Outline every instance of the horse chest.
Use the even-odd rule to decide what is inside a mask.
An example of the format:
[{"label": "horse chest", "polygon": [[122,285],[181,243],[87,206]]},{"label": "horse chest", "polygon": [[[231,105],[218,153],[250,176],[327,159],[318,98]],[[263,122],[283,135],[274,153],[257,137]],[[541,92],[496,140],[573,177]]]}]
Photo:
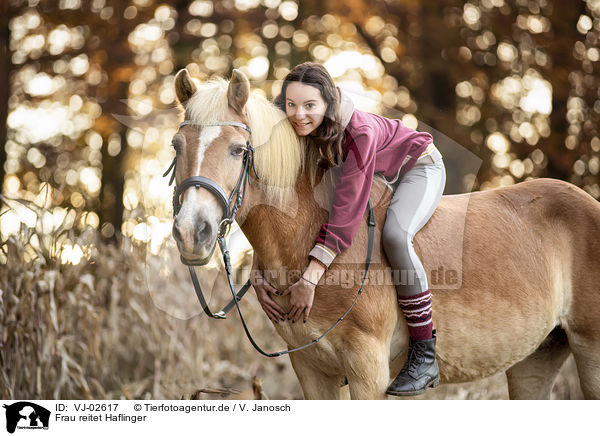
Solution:
[{"label": "horse chest", "polygon": [[[338,349],[333,342],[334,337],[325,337],[315,344],[301,351],[304,358],[309,360],[311,364],[329,375],[339,375],[343,370],[343,363],[342,356]],[[291,323],[291,320],[286,322],[275,324],[275,328],[277,332],[287,344],[289,348],[295,348],[301,346],[310,342],[321,335],[327,328],[313,326],[310,322],[306,323]]]}]

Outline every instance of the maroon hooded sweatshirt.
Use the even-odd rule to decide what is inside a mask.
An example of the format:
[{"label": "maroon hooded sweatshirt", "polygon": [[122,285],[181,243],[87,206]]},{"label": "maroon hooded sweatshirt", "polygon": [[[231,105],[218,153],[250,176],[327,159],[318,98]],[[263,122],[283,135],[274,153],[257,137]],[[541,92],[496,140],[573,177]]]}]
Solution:
[{"label": "maroon hooded sweatshirt", "polygon": [[350,246],[364,216],[375,173],[382,173],[388,182],[393,183],[416,164],[418,160],[430,157],[429,161],[434,162],[441,159],[441,155],[432,142],[432,137],[429,133],[417,131],[404,125],[397,119],[391,119],[355,109],[351,100],[341,92],[341,110],[342,122],[345,126],[345,141],[343,145],[346,156],[335,186],[333,207],[328,222],[321,227],[316,243],[309,255],[328,267],[339,254]]}]

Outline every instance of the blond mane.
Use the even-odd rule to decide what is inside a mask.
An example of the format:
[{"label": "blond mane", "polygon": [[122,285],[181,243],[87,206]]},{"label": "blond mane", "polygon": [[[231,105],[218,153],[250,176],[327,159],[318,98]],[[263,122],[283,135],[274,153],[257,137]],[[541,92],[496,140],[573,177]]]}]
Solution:
[{"label": "blond mane", "polygon": [[[285,114],[258,92],[252,91],[246,107],[249,122],[252,133],[251,137],[252,143],[255,148],[255,166],[260,179],[259,185],[266,195],[268,201],[278,205],[284,204],[295,192],[294,188],[298,177],[304,169],[306,147],[303,139],[297,136]],[[198,90],[186,103],[186,118],[201,124],[225,120],[228,106],[227,91],[229,82],[221,78],[214,78],[198,85]]]}]

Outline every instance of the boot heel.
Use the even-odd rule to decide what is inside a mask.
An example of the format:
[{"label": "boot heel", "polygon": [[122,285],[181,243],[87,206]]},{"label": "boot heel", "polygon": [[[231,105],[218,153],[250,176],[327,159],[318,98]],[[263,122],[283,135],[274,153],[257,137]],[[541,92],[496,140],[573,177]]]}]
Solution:
[{"label": "boot heel", "polygon": [[428,387],[433,388],[435,388],[439,386],[441,381],[439,376],[429,384]]}]

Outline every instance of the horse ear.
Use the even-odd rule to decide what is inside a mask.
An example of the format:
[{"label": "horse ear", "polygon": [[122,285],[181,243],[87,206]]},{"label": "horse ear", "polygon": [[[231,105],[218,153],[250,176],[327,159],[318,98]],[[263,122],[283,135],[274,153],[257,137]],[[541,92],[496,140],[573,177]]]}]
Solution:
[{"label": "horse ear", "polygon": [[248,100],[250,91],[250,85],[248,80],[244,73],[237,69],[234,69],[232,73],[232,77],[229,84],[227,95],[229,104],[234,110],[240,114],[243,114],[243,110]]},{"label": "horse ear", "polygon": [[178,101],[182,104],[186,102],[197,90],[196,86],[192,80],[187,69],[182,69],[176,74],[174,83],[176,96]]}]

